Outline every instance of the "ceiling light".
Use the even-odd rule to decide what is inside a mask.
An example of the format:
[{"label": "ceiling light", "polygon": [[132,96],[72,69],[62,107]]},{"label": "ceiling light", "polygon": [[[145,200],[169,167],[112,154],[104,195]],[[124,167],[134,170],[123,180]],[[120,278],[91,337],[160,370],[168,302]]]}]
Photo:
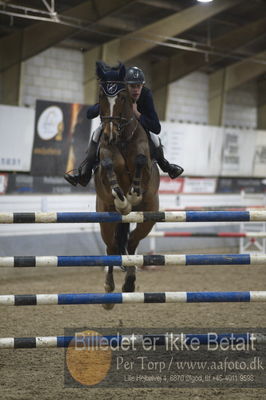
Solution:
[{"label": "ceiling light", "polygon": [[206,3],[211,2],[214,0],[196,0],[199,2]]}]

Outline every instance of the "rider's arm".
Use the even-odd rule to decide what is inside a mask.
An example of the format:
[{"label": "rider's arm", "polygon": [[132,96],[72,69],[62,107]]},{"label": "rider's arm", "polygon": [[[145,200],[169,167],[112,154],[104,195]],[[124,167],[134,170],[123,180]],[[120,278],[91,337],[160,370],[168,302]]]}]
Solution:
[{"label": "rider's arm", "polygon": [[96,104],[92,106],[89,106],[89,107],[87,111],[87,118],[90,119],[96,118],[99,114],[100,112],[100,108],[99,103]]},{"label": "rider's arm", "polygon": [[139,111],[141,114],[139,120],[144,129],[152,132],[156,134],[159,134],[161,130],[161,127],[158,116],[155,109],[153,100],[152,95],[150,90],[146,90],[144,94],[145,94],[142,105],[138,107]]}]

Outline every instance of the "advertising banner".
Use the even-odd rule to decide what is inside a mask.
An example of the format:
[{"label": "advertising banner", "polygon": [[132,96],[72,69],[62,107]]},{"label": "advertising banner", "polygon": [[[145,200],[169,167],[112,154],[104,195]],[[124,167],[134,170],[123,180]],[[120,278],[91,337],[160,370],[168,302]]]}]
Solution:
[{"label": "advertising banner", "polygon": [[266,179],[252,178],[247,178],[219,178],[218,180],[217,189],[217,193],[238,193],[244,190],[245,192],[250,193],[265,193],[266,191]]},{"label": "advertising banner", "polygon": [[225,128],[224,135],[224,139],[222,161],[222,176],[253,176],[253,162],[255,150],[255,143],[256,133],[251,130],[235,129]]},{"label": "advertising banner", "polygon": [[215,193],[217,181],[216,178],[185,178],[184,181],[184,185],[183,192],[188,194],[195,193]]},{"label": "advertising banner", "polygon": [[167,176],[163,176],[161,177],[160,178],[160,182],[159,193],[162,194],[169,194],[182,193],[183,191],[184,182],[184,178],[171,179],[171,178]]},{"label": "advertising banner", "polygon": [[162,131],[160,136],[165,149],[165,154],[169,162],[180,164],[184,169],[184,174],[181,176],[190,176],[213,177],[221,176],[228,177],[265,177],[266,163],[266,131],[260,131],[234,128],[210,126],[169,122],[162,122]]},{"label": "advertising banner", "polygon": [[259,176],[266,177],[266,132],[264,131],[257,131],[256,138],[255,150],[254,159],[254,176]]},{"label": "advertising banner", "polygon": [[165,154],[169,161],[181,165],[184,169],[184,175],[201,176],[215,176],[219,175],[221,168],[221,157],[223,141],[223,128],[190,124],[181,124],[162,122],[162,141],[165,148]]},{"label": "advertising banner", "polygon": [[6,192],[8,182],[8,178],[7,174],[0,174],[0,194],[5,194]]},{"label": "advertising banner", "polygon": [[31,171],[33,176],[62,176],[64,172],[76,168],[85,157],[90,135],[91,122],[86,117],[87,105],[76,104],[41,100],[37,100],[36,105],[36,113],[34,133],[34,143],[33,147]]}]

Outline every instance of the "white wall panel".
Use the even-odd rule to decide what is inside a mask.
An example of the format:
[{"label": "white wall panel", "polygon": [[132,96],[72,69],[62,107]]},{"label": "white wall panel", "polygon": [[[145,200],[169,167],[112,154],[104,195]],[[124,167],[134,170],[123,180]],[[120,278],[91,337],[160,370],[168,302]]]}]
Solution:
[{"label": "white wall panel", "polygon": [[162,122],[162,142],[165,147],[165,154],[169,161],[180,165],[185,169],[184,176],[222,176],[265,177],[266,155],[266,131],[247,130],[235,128],[217,127],[192,124],[185,124],[169,122]]},{"label": "white wall panel", "polygon": [[0,136],[1,140],[0,153],[0,171],[29,171],[30,169],[32,151],[33,141],[34,123],[35,111],[29,108],[25,108],[13,106],[0,105]]}]

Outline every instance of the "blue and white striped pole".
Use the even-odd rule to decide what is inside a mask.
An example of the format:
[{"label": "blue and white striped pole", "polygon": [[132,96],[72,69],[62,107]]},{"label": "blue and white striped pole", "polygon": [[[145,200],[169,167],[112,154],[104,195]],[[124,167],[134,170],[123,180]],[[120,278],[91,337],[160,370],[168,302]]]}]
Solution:
[{"label": "blue and white striped pole", "polygon": [[244,254],[191,254],[187,255],[125,255],[91,256],[26,256],[0,257],[0,267],[83,267],[106,266],[119,266],[123,267],[138,266],[138,267],[151,265],[172,266],[210,265],[266,265],[266,255]]},{"label": "blue and white striped pole", "polygon": [[0,305],[11,306],[44,305],[60,305],[95,304],[121,304],[154,303],[200,303],[235,302],[266,302],[266,291],[256,291],[236,292],[172,292],[150,293],[143,292],[133,293],[91,293],[69,294],[41,294],[19,295],[0,295]]},{"label": "blue and white striped pole", "polygon": [[23,337],[14,337],[0,338],[0,349],[53,348],[63,348],[72,347],[86,349],[95,347],[100,348],[110,346],[113,350],[124,345],[140,346],[146,344],[148,339],[150,343],[156,346],[165,346],[169,347],[173,342],[177,345],[184,344],[188,346],[192,344],[208,345],[225,343],[225,339],[228,345],[247,344],[266,344],[266,337],[264,334],[252,333],[219,333],[212,332],[207,334],[169,334],[121,335],[87,336],[79,333],[74,336]]},{"label": "blue and white striped pole", "polygon": [[189,211],[159,212],[132,212],[127,215],[121,215],[120,213],[112,212],[52,212],[6,213],[0,213],[0,223],[10,224],[15,223],[70,223],[103,222],[136,223],[140,223],[148,221],[161,222],[223,222],[240,221],[244,222],[249,221],[266,221],[266,211]]}]

